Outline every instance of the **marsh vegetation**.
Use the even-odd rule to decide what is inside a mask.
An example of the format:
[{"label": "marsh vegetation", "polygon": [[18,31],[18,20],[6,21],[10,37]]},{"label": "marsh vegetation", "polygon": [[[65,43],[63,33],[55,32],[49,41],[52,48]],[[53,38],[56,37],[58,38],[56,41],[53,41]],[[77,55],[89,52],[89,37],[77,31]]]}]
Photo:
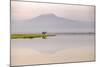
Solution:
[{"label": "marsh vegetation", "polygon": [[45,38],[49,36],[50,35],[44,34],[46,35],[42,34],[11,34],[11,39],[24,38]]}]

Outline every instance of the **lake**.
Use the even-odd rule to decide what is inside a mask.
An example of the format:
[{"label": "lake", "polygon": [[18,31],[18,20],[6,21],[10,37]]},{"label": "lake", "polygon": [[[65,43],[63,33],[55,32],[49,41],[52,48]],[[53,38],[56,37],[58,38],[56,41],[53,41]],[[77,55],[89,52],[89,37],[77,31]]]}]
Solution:
[{"label": "lake", "polygon": [[95,38],[94,34],[68,34],[64,35],[66,34],[62,35],[58,35],[49,37],[47,37],[47,39],[38,38],[30,39],[11,39],[11,65],[24,65],[37,64],[41,64],[56,63],[71,62],[76,62],[87,61],[91,61],[95,60],[95,55],[94,57],[95,51],[94,53],[95,47],[95,41],[94,37]]}]

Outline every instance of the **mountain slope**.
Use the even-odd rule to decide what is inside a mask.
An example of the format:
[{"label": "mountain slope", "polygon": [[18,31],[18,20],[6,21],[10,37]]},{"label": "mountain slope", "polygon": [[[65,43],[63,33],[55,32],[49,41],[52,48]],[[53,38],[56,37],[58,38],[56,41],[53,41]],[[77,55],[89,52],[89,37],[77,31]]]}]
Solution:
[{"label": "mountain slope", "polygon": [[94,30],[93,31],[94,25],[94,23],[92,22],[82,22],[74,20],[67,19],[60,17],[57,16],[53,14],[44,14],[46,15],[41,15],[39,16],[26,21],[17,21],[12,24],[12,29],[13,27],[12,32],[16,32],[29,33],[40,32],[44,31],[51,32],[93,32]]}]

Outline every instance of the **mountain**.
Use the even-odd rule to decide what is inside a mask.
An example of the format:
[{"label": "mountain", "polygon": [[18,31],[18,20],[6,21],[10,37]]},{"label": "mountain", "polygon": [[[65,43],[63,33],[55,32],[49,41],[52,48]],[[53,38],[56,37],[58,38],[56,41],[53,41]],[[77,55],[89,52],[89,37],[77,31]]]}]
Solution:
[{"label": "mountain", "polygon": [[41,15],[34,18],[30,19],[26,21],[21,21],[11,22],[13,23],[12,26],[13,30],[12,28],[12,32],[14,32],[17,33],[15,32],[27,33],[42,32],[42,31],[51,32],[93,32],[94,30],[94,23],[92,22],[85,22],[73,20],[62,18],[64,17],[59,17],[54,14],[43,14],[45,15]]}]

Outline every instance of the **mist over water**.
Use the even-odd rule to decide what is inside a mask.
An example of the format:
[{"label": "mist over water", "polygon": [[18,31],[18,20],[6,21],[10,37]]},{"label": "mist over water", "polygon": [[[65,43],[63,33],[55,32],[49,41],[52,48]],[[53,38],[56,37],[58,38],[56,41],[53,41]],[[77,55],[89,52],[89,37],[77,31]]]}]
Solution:
[{"label": "mist over water", "polygon": [[77,48],[84,47],[91,47],[89,48],[94,47],[94,35],[92,34],[86,34],[88,35],[84,34],[86,35],[82,34],[80,35],[58,35],[51,37],[47,37],[47,39],[37,38],[33,39],[35,38],[31,39],[12,39],[11,43],[17,47],[23,47],[32,48],[34,50],[41,52],[48,52],[46,53],[52,52],[56,52],[63,49]]},{"label": "mist over water", "polygon": [[84,61],[93,61],[94,59],[94,53],[95,55],[94,50],[95,48],[94,41],[95,43],[94,38],[95,37],[94,34],[90,35],[90,34],[81,35],[83,34],[80,35],[58,35],[53,37],[49,37],[46,39],[39,38],[31,39],[13,39],[11,40],[12,52],[12,65],[21,65],[19,64],[23,65],[26,64],[24,65],[31,64],[38,64],[51,63],[55,62],[53,63],[68,62]]}]

